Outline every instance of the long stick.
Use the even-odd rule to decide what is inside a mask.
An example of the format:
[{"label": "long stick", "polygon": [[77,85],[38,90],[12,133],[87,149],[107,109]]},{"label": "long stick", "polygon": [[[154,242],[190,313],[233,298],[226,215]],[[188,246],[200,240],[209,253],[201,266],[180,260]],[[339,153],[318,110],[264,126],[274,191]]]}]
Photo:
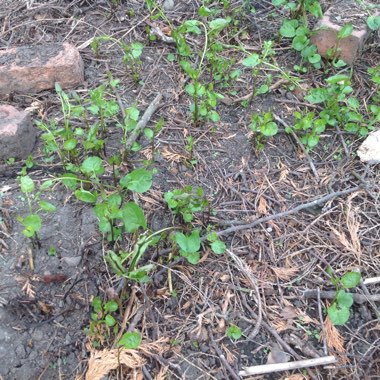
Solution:
[{"label": "long stick", "polygon": [[[367,295],[351,293],[353,297],[354,302],[358,304],[364,304],[362,303],[373,301],[371,302],[376,302],[380,301],[380,294],[369,294]],[[310,290],[305,290],[302,295],[304,298],[308,298],[315,299],[318,297],[318,290],[312,289],[308,289]],[[320,291],[320,298],[323,299],[334,299],[336,295],[336,291]]]},{"label": "long stick", "polygon": [[142,130],[147,124],[152,116],[159,106],[163,96],[160,92],[151,103],[147,109],[127,140],[125,145],[125,149],[126,151],[130,150],[130,149],[140,134]]},{"label": "long stick", "polygon": [[233,226],[224,230],[219,231],[215,234],[218,236],[226,235],[230,233],[249,229],[254,227],[258,225],[272,220],[281,218],[298,212],[305,209],[314,207],[325,203],[337,197],[349,194],[357,191],[363,188],[361,186],[357,186],[350,189],[334,192],[326,195],[320,198],[304,204],[302,204],[286,211],[271,215],[260,218],[248,224],[242,225]]},{"label": "long stick", "polygon": [[241,376],[247,376],[284,371],[312,367],[321,365],[332,364],[338,360],[333,356],[324,357],[304,360],[285,363],[281,363],[262,365],[249,367],[245,367],[244,370],[240,371],[239,374]]}]

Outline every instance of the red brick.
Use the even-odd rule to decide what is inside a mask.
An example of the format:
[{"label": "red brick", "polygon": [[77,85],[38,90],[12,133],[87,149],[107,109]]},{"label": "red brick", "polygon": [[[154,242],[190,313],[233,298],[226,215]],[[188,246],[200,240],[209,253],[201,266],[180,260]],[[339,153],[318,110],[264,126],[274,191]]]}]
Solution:
[{"label": "red brick", "polygon": [[0,105],[0,160],[5,160],[12,157],[14,158],[25,159],[31,152],[34,146],[36,138],[36,130],[33,126],[28,112],[24,111],[18,111],[15,107],[8,105]]},{"label": "red brick", "polygon": [[84,67],[82,59],[78,51],[74,46],[67,43],[60,44],[49,44],[11,48],[0,52],[0,94],[19,93],[33,93],[54,88],[55,82],[59,82],[62,88],[74,87],[84,82]]},{"label": "red brick", "polygon": [[[350,20],[345,21],[345,14],[348,7],[351,15],[354,8],[359,7],[351,0],[344,0],[328,9],[321,20],[314,29],[315,33],[311,38],[311,42],[317,46],[319,54],[324,57],[327,57],[327,51],[331,48],[338,47],[338,57],[348,64],[352,64],[362,51],[364,44],[371,31],[366,24],[367,14],[358,8],[355,12],[355,16],[354,29],[351,36],[338,41],[337,35],[344,24],[350,22]],[[335,14],[341,14],[340,22],[336,21]]]}]

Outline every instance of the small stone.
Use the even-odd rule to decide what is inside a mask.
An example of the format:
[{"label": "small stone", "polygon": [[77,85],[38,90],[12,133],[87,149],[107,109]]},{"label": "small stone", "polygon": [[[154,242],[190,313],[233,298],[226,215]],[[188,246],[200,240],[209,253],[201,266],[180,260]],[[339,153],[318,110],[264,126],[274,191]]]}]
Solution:
[{"label": "small stone", "polygon": [[68,266],[73,267],[77,267],[81,261],[82,257],[79,255],[80,256],[76,256],[64,257],[62,258],[62,262],[66,263]]},{"label": "small stone", "polygon": [[36,138],[36,130],[33,126],[28,112],[24,111],[18,111],[15,107],[8,105],[0,105],[0,160],[4,160],[11,158],[25,159],[31,152],[34,146]]},{"label": "small stone", "polygon": [[163,4],[163,9],[166,11],[171,11],[174,7],[174,0],[165,0]]},{"label": "small stone", "polygon": [[84,65],[78,50],[72,45],[68,43],[52,43],[40,45],[23,46],[0,51],[0,94],[19,93],[35,93],[43,90],[54,89],[56,81],[60,84],[63,89],[80,85],[84,80]]},{"label": "small stone", "polygon": [[380,163],[380,130],[370,133],[360,146],[357,153],[361,161],[367,163],[374,165]]},{"label": "small stone", "polygon": [[31,335],[32,339],[36,341],[41,341],[43,339],[44,335],[42,331],[40,330],[35,330]]},{"label": "small stone", "polygon": [[[343,0],[329,8],[314,29],[315,33],[311,37],[311,42],[317,46],[318,52],[321,56],[328,58],[328,52],[332,49],[337,48],[337,57],[341,59],[348,64],[352,64],[359,55],[363,48],[365,42],[372,31],[367,27],[366,20],[368,16],[366,12],[362,10],[355,0]],[[345,20],[345,13],[350,14],[355,14],[355,21],[353,25],[354,29],[351,35],[345,38],[339,39],[337,35],[345,24],[352,23],[350,19]]]},{"label": "small stone", "polygon": [[24,346],[22,345],[20,345],[16,347],[15,352],[19,358],[25,358],[26,356],[26,351]]}]

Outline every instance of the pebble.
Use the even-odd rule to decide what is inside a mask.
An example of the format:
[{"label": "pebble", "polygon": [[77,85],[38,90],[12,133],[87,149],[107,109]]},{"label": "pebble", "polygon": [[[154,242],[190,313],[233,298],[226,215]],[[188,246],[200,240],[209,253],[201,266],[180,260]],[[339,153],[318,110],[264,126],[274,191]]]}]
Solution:
[{"label": "pebble", "polygon": [[43,339],[44,335],[42,331],[40,330],[35,330],[31,335],[33,340],[37,341],[41,341]]},{"label": "pebble", "polygon": [[174,7],[174,0],[165,0],[163,4],[163,9],[166,11],[171,11]]},{"label": "pebble", "polygon": [[26,351],[24,346],[22,345],[20,345],[16,347],[15,351],[18,357],[21,358],[25,358],[26,356]]}]

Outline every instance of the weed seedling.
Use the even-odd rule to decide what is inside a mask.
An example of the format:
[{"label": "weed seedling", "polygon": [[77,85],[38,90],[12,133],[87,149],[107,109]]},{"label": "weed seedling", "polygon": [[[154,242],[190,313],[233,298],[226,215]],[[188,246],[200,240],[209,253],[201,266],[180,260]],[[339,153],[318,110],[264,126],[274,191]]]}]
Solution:
[{"label": "weed seedling", "polygon": [[119,329],[115,317],[112,315],[120,308],[117,302],[113,300],[103,303],[100,297],[95,297],[92,302],[93,311],[91,314],[91,321],[89,327],[85,329],[86,334],[91,338],[92,347],[97,348],[101,346],[110,339],[111,335],[116,335]]},{"label": "weed seedling", "polygon": [[[24,176],[20,178],[21,191],[25,194],[27,200],[29,212],[28,216],[22,217],[17,217],[17,219],[24,227],[23,234],[31,240],[33,247],[40,248],[41,245],[38,234],[42,226],[42,220],[39,213],[44,211],[47,212],[52,212],[56,210],[56,207],[52,204],[44,200],[40,200],[41,191],[45,190],[51,185],[51,181],[46,181],[41,187],[39,192],[35,192],[35,184],[33,180],[28,176]],[[38,204],[38,208],[34,207],[34,204]]]},{"label": "weed seedling", "polygon": [[335,286],[336,290],[336,294],[334,299],[331,305],[327,308],[327,313],[331,321],[335,325],[344,325],[348,320],[350,316],[350,308],[353,303],[353,296],[351,293],[347,293],[346,290],[347,289],[353,288],[359,284],[361,279],[361,274],[358,272],[348,272],[341,277],[335,277],[330,267],[327,271],[330,275],[331,283]]},{"label": "weed seedling", "polygon": [[191,223],[196,212],[205,212],[209,205],[209,203],[204,196],[203,188],[199,187],[195,189],[191,186],[187,186],[182,189],[176,189],[165,193],[164,198],[170,208],[175,216],[179,215],[185,223]]}]

